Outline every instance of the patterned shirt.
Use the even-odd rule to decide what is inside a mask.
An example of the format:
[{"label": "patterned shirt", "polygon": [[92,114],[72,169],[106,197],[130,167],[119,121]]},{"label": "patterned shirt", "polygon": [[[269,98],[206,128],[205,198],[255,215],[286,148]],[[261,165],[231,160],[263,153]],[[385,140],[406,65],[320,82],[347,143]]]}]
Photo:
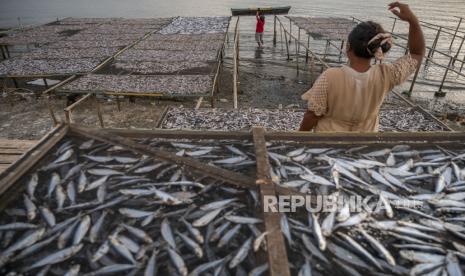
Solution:
[{"label": "patterned shirt", "polygon": [[302,99],[308,100],[308,109],[319,116],[324,116],[318,123],[315,131],[357,131],[370,132],[378,130],[378,113],[385,96],[395,86],[405,82],[410,75],[415,72],[418,62],[409,55],[400,58],[392,64],[382,64],[372,66],[367,72],[361,73],[347,66],[339,68],[331,68],[322,73],[311,89],[302,95]]}]

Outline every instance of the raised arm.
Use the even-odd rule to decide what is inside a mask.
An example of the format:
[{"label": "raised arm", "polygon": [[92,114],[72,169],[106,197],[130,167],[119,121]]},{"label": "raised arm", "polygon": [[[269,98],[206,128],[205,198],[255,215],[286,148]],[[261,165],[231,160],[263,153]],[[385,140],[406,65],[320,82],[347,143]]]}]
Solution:
[{"label": "raised arm", "polygon": [[400,19],[409,23],[409,34],[408,45],[409,51],[411,56],[418,61],[418,66],[420,66],[425,53],[425,41],[423,33],[418,19],[414,13],[413,13],[408,5],[398,2],[394,2],[388,5],[390,11]]}]

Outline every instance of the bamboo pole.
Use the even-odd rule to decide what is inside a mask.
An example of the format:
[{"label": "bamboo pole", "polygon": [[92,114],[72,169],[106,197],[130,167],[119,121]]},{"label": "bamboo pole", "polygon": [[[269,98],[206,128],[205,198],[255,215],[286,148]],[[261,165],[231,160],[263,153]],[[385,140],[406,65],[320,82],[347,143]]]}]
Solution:
[{"label": "bamboo pole", "polygon": [[46,95],[47,99],[47,105],[49,112],[54,124],[54,126],[58,125],[58,121],[56,117],[52,107],[51,104],[50,97],[51,97],[50,95]]},{"label": "bamboo pole", "polygon": [[273,45],[276,46],[276,38],[277,34],[276,25],[277,17],[275,14],[274,18],[274,22],[273,35]]},{"label": "bamboo pole", "polygon": [[290,60],[289,46],[287,37],[287,33],[285,30],[284,33],[286,43],[287,59],[288,60]]},{"label": "bamboo pole", "polygon": [[416,70],[410,86],[408,93],[407,92],[408,97],[412,97],[411,96],[413,92],[413,89],[417,79],[421,66],[421,63],[417,68]]},{"label": "bamboo pole", "polygon": [[[437,34],[433,42],[432,46],[429,50],[427,57],[428,58],[425,62],[425,70],[428,65],[428,59],[431,59],[434,55],[435,50],[437,43],[439,39],[442,28],[439,28],[437,32]],[[408,49],[409,48],[406,48],[406,52]]]},{"label": "bamboo pole", "polygon": [[454,42],[457,35],[458,30],[459,31],[461,23],[462,23],[463,18],[461,18],[460,17],[459,22],[456,29],[450,45],[449,48],[449,50],[451,50]]},{"label": "bamboo pole", "polygon": [[103,116],[102,115],[100,103],[98,100],[97,95],[94,95],[94,101],[96,105],[96,110],[97,114],[100,124],[101,128],[104,128]]},{"label": "bamboo pole", "polygon": [[307,34],[307,42],[306,57],[306,63],[308,63],[309,54],[309,50],[308,50],[310,46],[310,36],[311,35]]},{"label": "bamboo pole", "polygon": [[197,102],[195,108],[197,111],[201,106],[204,98],[202,97],[200,97]]},{"label": "bamboo pole", "polygon": [[445,97],[447,93],[442,91],[444,84],[445,81],[449,72],[449,69],[451,65],[453,60],[452,61],[452,57],[449,61],[449,63],[446,70],[445,71],[443,78],[441,82],[441,84],[439,88],[438,92],[435,93],[435,97]]}]

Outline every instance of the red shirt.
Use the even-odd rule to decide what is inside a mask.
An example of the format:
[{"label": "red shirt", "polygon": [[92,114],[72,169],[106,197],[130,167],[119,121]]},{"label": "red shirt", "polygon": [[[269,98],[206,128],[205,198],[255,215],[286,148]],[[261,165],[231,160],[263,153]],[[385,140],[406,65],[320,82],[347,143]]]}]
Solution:
[{"label": "red shirt", "polygon": [[256,32],[259,33],[263,33],[264,31],[264,26],[265,22],[260,19],[258,15],[257,17]]}]

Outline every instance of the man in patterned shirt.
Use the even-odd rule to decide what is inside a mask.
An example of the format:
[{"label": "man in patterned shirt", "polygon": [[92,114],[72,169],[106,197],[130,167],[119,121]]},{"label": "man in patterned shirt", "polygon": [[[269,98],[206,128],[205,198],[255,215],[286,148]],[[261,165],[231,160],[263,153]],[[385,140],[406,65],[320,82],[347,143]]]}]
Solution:
[{"label": "man in patterned shirt", "polygon": [[356,131],[361,132],[377,132],[379,124],[379,110],[386,95],[393,87],[402,83],[420,66],[425,52],[425,43],[423,33],[419,21],[407,4],[395,2],[388,5],[390,11],[404,21],[409,22],[409,34],[408,45],[409,53],[391,64],[385,64],[371,65],[373,57],[381,61],[391,47],[392,43],[391,34],[384,31],[379,24],[369,21],[361,23],[355,27],[348,37],[347,54],[349,65],[338,68],[331,68],[322,73],[310,90],[301,96],[308,101],[308,109],[301,123],[300,131],[308,131],[312,130],[330,132]]}]

